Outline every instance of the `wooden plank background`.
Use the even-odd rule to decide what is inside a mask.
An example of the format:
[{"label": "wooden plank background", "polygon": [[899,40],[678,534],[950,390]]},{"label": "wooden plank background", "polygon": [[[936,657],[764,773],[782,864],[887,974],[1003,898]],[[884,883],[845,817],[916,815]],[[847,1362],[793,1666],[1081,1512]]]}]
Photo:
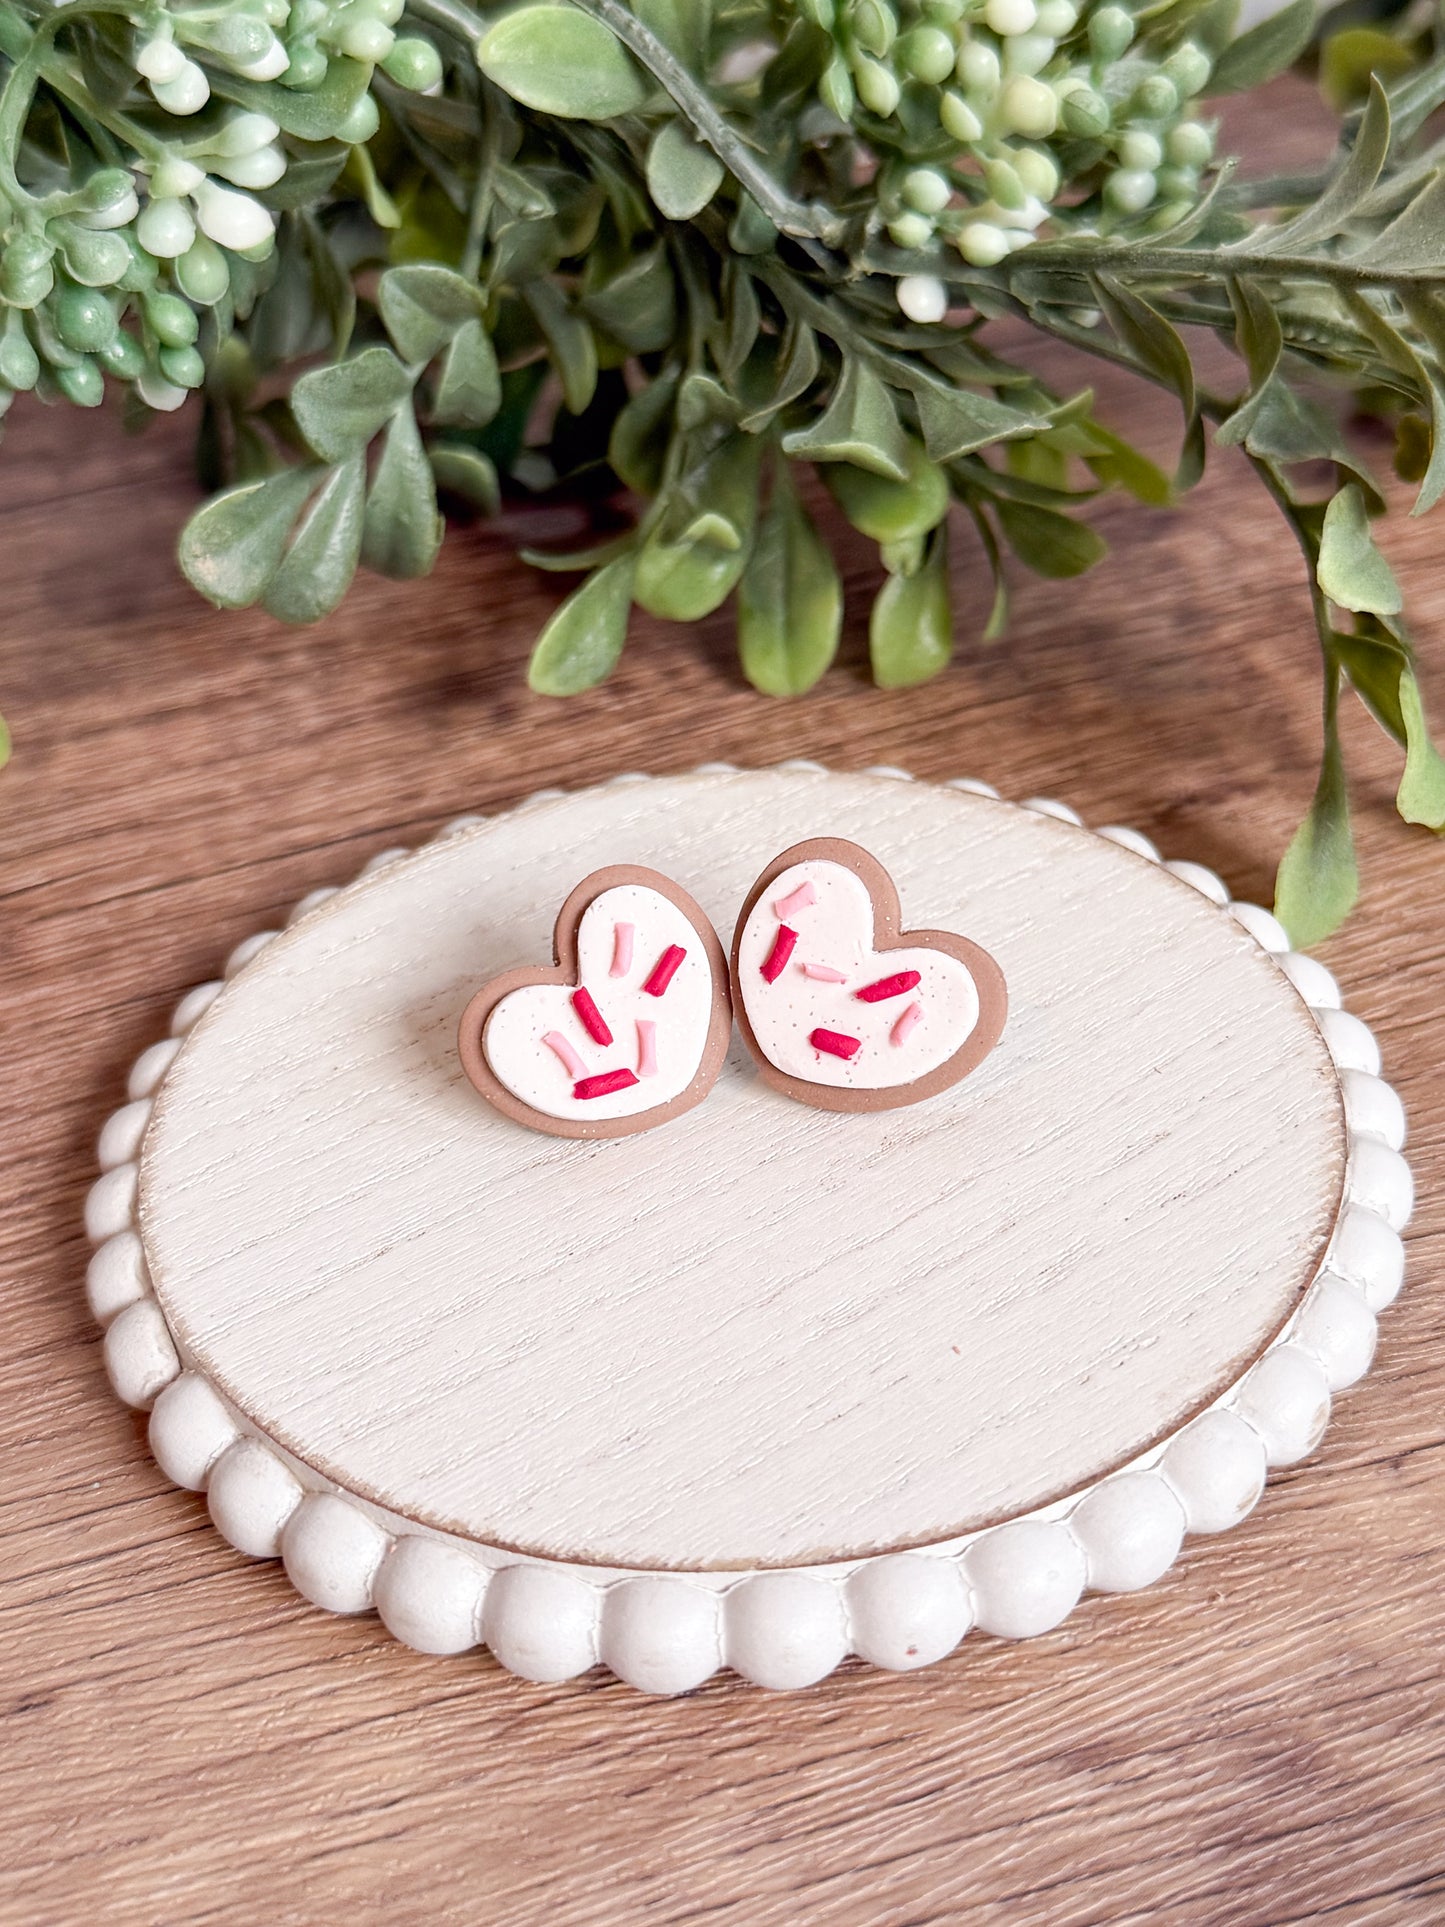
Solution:
[{"label": "wooden plank background", "polygon": [[[1377,1034],[1408,1109],[1420,1192],[1406,1295],[1385,1320],[1376,1372],[1339,1402],[1327,1442],[1234,1533],[1191,1546],[1174,1574],[1139,1599],[1092,1599],[1058,1632],[1020,1647],[972,1636],[952,1661],[903,1679],[851,1666],[809,1693],[775,1698],[722,1677],[684,1701],[651,1703],[601,1674],[554,1689],[524,1685],[483,1657],[433,1661],[400,1649],[373,1619],[335,1620],[299,1602],[277,1567],[244,1562],[148,1460],[141,1423],[112,1402],[82,1295],[81,1211],[97,1128],[180,994],[311,887],[344,880],[376,849],[421,838],[454,812],[501,807],[541,783],[805,753],[841,767],[894,761],[925,775],[982,774],[1009,794],[1052,793],[1220,869],[1236,893],[1268,899],[1272,868],[1312,786],[1318,711],[1314,648],[1292,543],[1238,463],[1224,458],[1178,515],[1106,503],[1097,516],[1114,554],[1081,584],[1020,583],[1012,640],[989,650],[975,640],[989,594],[974,552],[959,554],[966,631],[955,667],[934,687],[885,696],[863,677],[867,545],[845,543],[852,607],[844,660],[816,694],[787,707],[752,694],[736,675],[726,612],[691,632],[643,621],[613,682],[565,705],[525,693],[525,650],[555,596],[494,531],[454,531],[435,578],[419,589],[365,579],[338,615],[310,634],[202,608],[171,568],[168,546],[193,497],[185,421],[125,441],[112,418],[20,407],[0,458],[0,697],[18,746],[0,792],[0,976],[6,1075],[0,1090],[0,1814],[0,1921],[19,1923],[745,1923],[1432,1923],[1445,1916],[1442,1468],[1445,1348],[1438,1303],[1445,1234],[1441,848],[1392,816],[1393,755],[1361,713],[1348,719],[1366,887],[1358,916],[1324,954]],[[1445,716],[1445,586],[1438,520],[1392,522],[1386,541],[1407,585],[1437,716]],[[1177,429],[1163,399],[1107,382],[1106,416],[1162,453]],[[1292,149],[1318,133],[1298,90],[1274,99]],[[566,539],[566,513],[533,514],[529,536]]]}]

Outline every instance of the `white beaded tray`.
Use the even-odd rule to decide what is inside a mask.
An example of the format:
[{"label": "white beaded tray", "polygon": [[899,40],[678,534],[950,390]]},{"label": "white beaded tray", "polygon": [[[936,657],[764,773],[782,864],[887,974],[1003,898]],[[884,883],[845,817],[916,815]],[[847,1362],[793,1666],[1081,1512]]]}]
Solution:
[{"label": "white beaded tray", "polygon": [[[281,1558],[300,1593],[334,1612],[377,1611],[399,1639],[430,1653],[486,1646],[515,1673],[556,1682],[602,1663],[645,1692],[684,1692],[724,1666],[773,1689],[811,1684],[851,1653],[896,1670],[941,1659],[970,1631],[1025,1638],[1057,1626],[1086,1591],[1129,1592],[1163,1576],[1187,1533],[1216,1533],[1250,1512],[1272,1467],[1313,1450],[1335,1393],[1369,1367],[1378,1313],[1399,1291],[1412,1193],[1401,1112],[1370,1034],[1266,910],[1232,902],[1219,878],[1118,827],[1089,832],[1059,803],[1004,804],[982,783],[921,784],[890,768],[848,777],[796,763],[545,792],[497,819],[459,818],[420,852],[384,851],[347,890],[313,892],[287,925],[245,941],[133,1068],[129,1103],[106,1123],[85,1222],[96,1247],[87,1283],[117,1394],[149,1411],[154,1456],[243,1554]],[[589,1144],[539,1137],[488,1111],[466,1084],[453,1046],[459,1013],[476,986],[506,965],[545,957],[555,908],[582,874],[607,862],[647,863],[691,889],[726,938],[752,878],[783,845],[818,834],[862,841],[892,870],[910,923],[959,929],[997,956],[1011,988],[1005,1039],[972,1078],[913,1110],[846,1116],[807,1110],[763,1086],[738,1041],[708,1102],[655,1133]]]}]

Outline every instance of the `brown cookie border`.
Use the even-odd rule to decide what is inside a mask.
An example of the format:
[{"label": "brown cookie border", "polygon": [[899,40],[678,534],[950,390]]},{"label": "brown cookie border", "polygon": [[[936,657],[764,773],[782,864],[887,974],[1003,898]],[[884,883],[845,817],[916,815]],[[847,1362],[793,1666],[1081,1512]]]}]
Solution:
[{"label": "brown cookie border", "polygon": [[[736,922],[730,956],[733,1014],[763,1080],[787,1097],[816,1109],[848,1113],[896,1109],[931,1098],[960,1081],[987,1057],[1001,1037],[1008,1015],[1008,993],[1003,971],[991,954],[970,940],[950,931],[900,929],[901,907],[896,885],[886,867],[866,849],[846,839],[823,837],[798,842],[771,860],[752,887]],[[799,862],[820,860],[840,864],[858,876],[869,892],[874,916],[873,947],[878,952],[911,947],[931,948],[953,956],[971,972],[979,999],[979,1021],[959,1050],[929,1073],[906,1084],[870,1090],[826,1086],[781,1072],[763,1053],[750,1022],[740,980],[738,959],[743,931],[756,904],[782,873]]]},{"label": "brown cookie border", "polygon": [[[498,1111],[525,1127],[561,1138],[593,1140],[634,1135],[656,1128],[700,1104],[716,1082],[729,1048],[732,1019],[728,962],[715,927],[690,894],[665,875],[643,866],[611,865],[592,872],[574,887],[561,906],[553,929],[553,965],[519,965],[489,980],[468,1002],[458,1026],[458,1050],[467,1077],[479,1094]],[[607,890],[630,883],[649,888],[668,898],[690,922],[705,951],[713,980],[712,1011],[699,1068],[688,1086],[668,1103],[619,1119],[555,1118],[523,1102],[496,1077],[486,1059],[483,1040],[486,1022],[494,1006],[514,990],[536,984],[578,984],[577,936],[582,917],[594,901]]]}]

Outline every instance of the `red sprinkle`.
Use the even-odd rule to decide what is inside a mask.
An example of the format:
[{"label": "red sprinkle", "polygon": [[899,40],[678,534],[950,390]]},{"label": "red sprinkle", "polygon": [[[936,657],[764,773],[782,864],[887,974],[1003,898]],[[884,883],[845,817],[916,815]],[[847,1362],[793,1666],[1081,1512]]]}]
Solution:
[{"label": "red sprinkle", "polygon": [[594,1041],[605,1046],[613,1043],[613,1035],[589,991],[584,987],[580,987],[572,993],[571,1001],[580,1020]]},{"label": "red sprinkle", "polygon": [[903,995],[917,988],[921,981],[921,974],[916,970],[904,970],[892,976],[878,980],[857,990],[854,994],[860,1000],[871,1003],[887,1000]]},{"label": "red sprinkle", "polygon": [[622,1068],[608,1072],[580,1079],[574,1086],[574,1099],[583,1100],[604,1097],[635,1085],[639,1080],[631,1069]]},{"label": "red sprinkle", "polygon": [[785,924],[780,924],[772,947],[767,958],[761,967],[761,974],[768,983],[774,982],[784,970],[798,940],[798,932]]},{"label": "red sprinkle", "polygon": [[667,948],[657,962],[642,988],[645,993],[659,998],[663,995],[687,954],[685,948],[674,944]]},{"label": "red sprinkle", "polygon": [[824,1028],[817,1028],[811,1032],[809,1041],[816,1050],[845,1059],[851,1058],[861,1047],[860,1039]]}]

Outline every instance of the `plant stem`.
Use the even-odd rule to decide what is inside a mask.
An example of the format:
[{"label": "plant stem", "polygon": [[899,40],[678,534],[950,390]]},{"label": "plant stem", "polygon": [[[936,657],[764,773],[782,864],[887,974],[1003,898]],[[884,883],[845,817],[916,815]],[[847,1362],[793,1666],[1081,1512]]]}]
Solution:
[{"label": "plant stem", "polygon": [[1253,274],[1272,280],[1296,278],[1322,280],[1343,287],[1378,287],[1387,289],[1400,285],[1438,286],[1441,275],[1437,264],[1369,266],[1356,259],[1292,255],[1234,247],[1226,250],[1150,248],[1127,244],[1095,246],[1064,242],[1037,242],[991,271],[1005,283],[1032,270],[1075,270],[1081,279],[1090,272],[1112,272],[1132,281],[1152,278],[1222,280],[1226,275]]},{"label": "plant stem", "polygon": [[[796,201],[779,187],[746,144],[733,132],[707,93],[669,49],[619,0],[572,0],[579,10],[602,22],[662,86],[696,133],[760,206],[780,232],[795,238],[816,240],[835,248],[841,245],[846,225],[839,215],[821,206]],[[411,0],[412,11],[452,30],[475,48],[482,35],[483,22],[464,0]]]},{"label": "plant stem", "polygon": [[495,170],[500,151],[500,117],[491,98],[491,84],[482,76],[479,106],[481,113],[481,142],[477,175],[469,208],[467,236],[459,271],[469,280],[477,280],[493,202]]}]

